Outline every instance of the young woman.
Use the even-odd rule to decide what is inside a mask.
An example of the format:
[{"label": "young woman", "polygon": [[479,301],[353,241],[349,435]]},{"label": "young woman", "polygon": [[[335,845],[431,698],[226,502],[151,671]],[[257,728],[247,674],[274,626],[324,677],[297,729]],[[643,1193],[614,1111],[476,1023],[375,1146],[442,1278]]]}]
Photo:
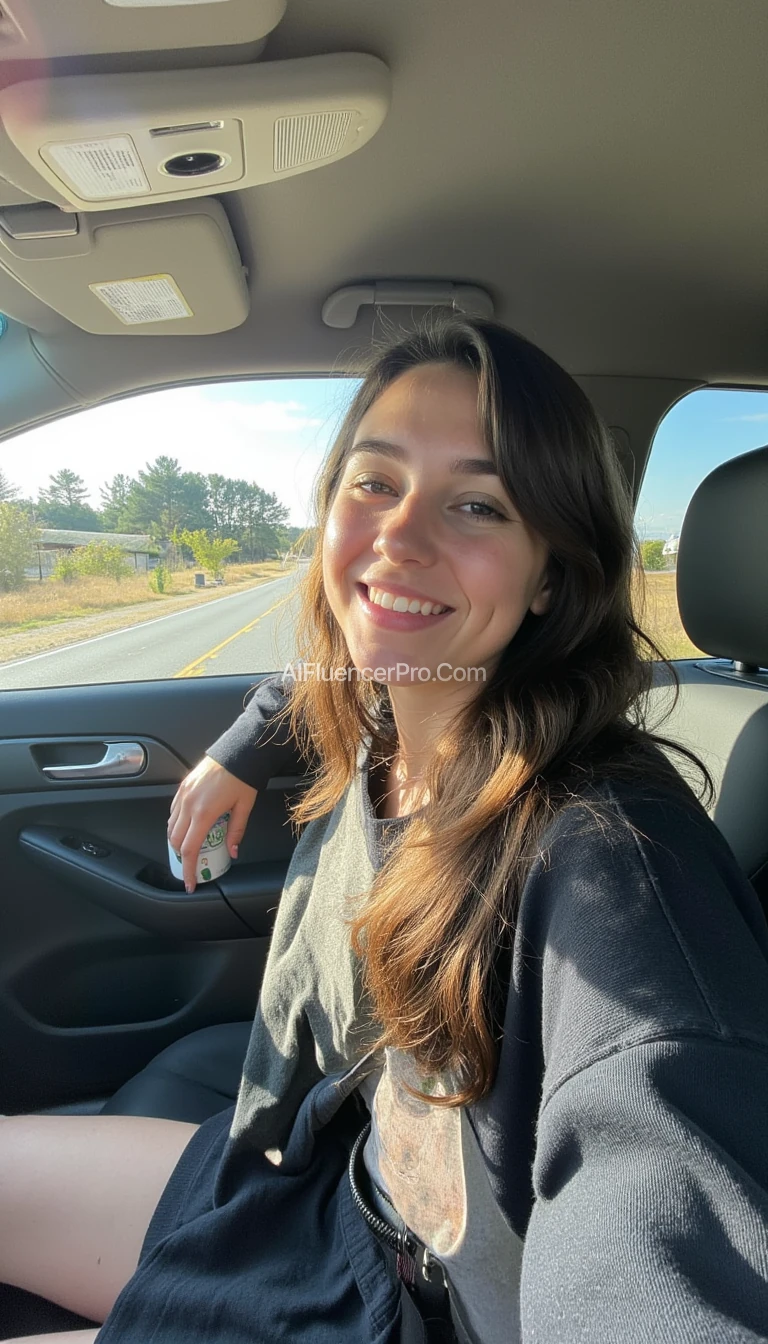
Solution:
[{"label": "young woman", "polygon": [[179,787],[168,828],[192,888],[195,856],[211,820],[229,808],[234,852],[260,787],[301,756],[310,781],[294,812],[303,827],[283,891],[237,1104],[199,1126],[111,1117],[3,1121],[0,1276],[104,1322],[98,1344],[273,1344],[392,1344],[398,1340],[643,1342],[768,1340],[768,1171],[760,1121],[768,1112],[768,931],[756,899],[724,841],[642,718],[649,668],[629,600],[635,554],[630,507],[604,426],[572,378],[526,340],[491,322],[436,319],[373,360],[324,467],[317,491],[319,543],[306,577],[294,672],[262,680],[244,715]]}]

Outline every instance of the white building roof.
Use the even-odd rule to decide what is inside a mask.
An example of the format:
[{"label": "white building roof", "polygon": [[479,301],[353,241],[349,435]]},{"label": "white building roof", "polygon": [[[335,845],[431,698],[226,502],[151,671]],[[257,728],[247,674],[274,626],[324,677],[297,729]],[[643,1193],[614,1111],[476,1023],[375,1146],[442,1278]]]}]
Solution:
[{"label": "white building roof", "polygon": [[151,538],[148,534],[122,534],[60,529],[49,529],[45,528],[40,530],[39,545],[66,548],[85,546],[92,542],[117,546],[131,553],[146,553],[154,548]]}]

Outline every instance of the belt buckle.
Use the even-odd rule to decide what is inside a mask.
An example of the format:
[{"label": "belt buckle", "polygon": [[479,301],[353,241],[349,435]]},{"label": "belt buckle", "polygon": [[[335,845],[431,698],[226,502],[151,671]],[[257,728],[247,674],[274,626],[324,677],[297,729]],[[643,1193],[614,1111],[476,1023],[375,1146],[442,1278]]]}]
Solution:
[{"label": "belt buckle", "polygon": [[418,1249],[415,1241],[405,1225],[398,1229],[396,1256],[396,1265],[398,1277],[409,1289],[413,1290],[416,1284],[417,1258]]},{"label": "belt buckle", "polygon": [[406,1228],[398,1244],[403,1246],[403,1254],[398,1248],[397,1261],[398,1275],[415,1304],[422,1318],[429,1327],[428,1338],[436,1343],[444,1341],[448,1344],[456,1340],[450,1309],[450,1299],[445,1272],[440,1262],[425,1245],[409,1235]]}]

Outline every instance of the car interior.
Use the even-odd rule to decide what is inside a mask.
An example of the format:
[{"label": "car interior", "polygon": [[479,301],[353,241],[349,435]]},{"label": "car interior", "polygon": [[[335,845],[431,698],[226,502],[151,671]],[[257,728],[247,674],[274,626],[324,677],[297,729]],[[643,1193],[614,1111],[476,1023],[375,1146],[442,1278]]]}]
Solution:
[{"label": "car interior", "polygon": [[[0,465],[24,452],[24,430],[151,389],[229,380],[351,375],[373,343],[438,306],[499,319],[534,341],[575,376],[605,419],[636,498],[657,427],[670,408],[697,388],[768,388],[766,224],[768,217],[766,57],[768,10],[761,0],[585,0],[417,0],[0,0],[0,308],[8,323],[0,343]],[[166,817],[178,783],[238,714],[251,687],[274,667],[253,667],[252,674],[0,690],[0,1113],[139,1114],[202,1122],[235,1099],[276,906],[295,839],[285,819],[300,778],[274,778],[258,799],[235,867],[188,897],[167,870]],[[768,909],[768,447],[757,446],[702,476],[681,528],[676,585],[683,627],[702,656],[676,660],[680,694],[663,731],[696,751],[717,785],[711,813]],[[88,1324],[57,1306],[0,1285],[0,1338]],[[85,780],[54,767],[88,757],[95,743],[139,743],[145,764],[139,776]],[[661,668],[653,704],[668,707],[672,693]]]}]

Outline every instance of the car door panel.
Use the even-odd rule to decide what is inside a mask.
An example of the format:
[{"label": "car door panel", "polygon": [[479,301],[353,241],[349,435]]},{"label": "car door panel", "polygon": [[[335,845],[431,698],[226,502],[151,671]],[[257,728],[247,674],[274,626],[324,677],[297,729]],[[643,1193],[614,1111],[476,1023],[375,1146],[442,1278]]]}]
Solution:
[{"label": "car door panel", "polygon": [[[0,694],[0,1113],[40,1109],[109,1096],[170,1042],[204,1025],[253,1017],[275,912],[295,840],[285,804],[299,780],[294,775],[274,779],[259,795],[236,863],[226,875],[188,895],[169,872],[166,842],[166,819],[179,780],[237,715],[253,679],[223,678],[194,681],[138,683]],[[140,745],[145,756],[141,772],[119,777],[62,778],[45,773],[46,767],[99,764],[109,743]]]}]

